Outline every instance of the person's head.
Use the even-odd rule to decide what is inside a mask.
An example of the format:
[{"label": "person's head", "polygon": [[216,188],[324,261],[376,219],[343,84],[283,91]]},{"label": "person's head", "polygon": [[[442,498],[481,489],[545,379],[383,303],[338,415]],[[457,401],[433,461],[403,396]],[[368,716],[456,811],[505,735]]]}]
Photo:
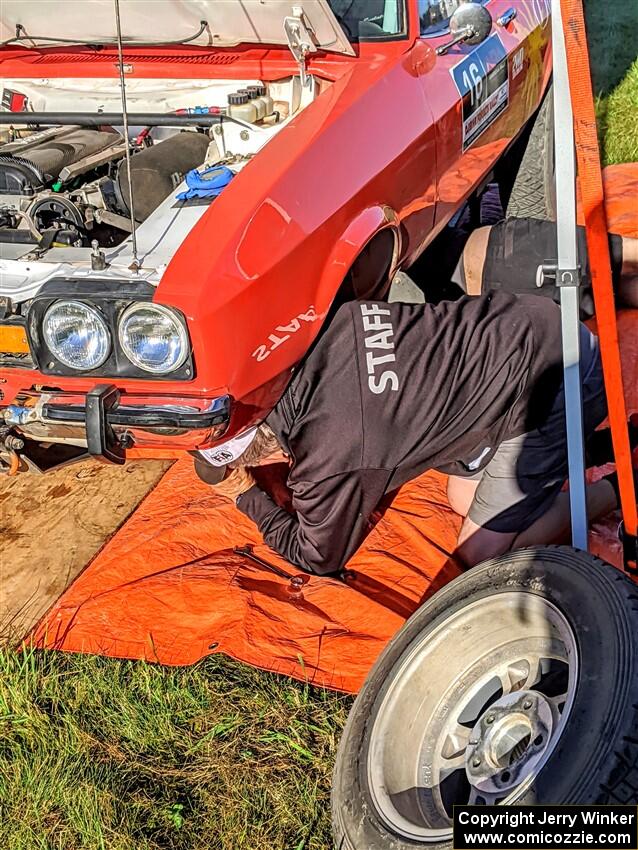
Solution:
[{"label": "person's head", "polygon": [[267,424],[262,424],[212,449],[193,452],[195,472],[202,481],[213,486],[224,480],[233,470],[287,461],[287,457],[284,453],[276,437]]},{"label": "person's head", "polygon": [[242,454],[228,464],[231,469],[260,466],[270,463],[285,462],[287,458],[277,438],[269,426],[264,422],[259,425],[252,440]]}]

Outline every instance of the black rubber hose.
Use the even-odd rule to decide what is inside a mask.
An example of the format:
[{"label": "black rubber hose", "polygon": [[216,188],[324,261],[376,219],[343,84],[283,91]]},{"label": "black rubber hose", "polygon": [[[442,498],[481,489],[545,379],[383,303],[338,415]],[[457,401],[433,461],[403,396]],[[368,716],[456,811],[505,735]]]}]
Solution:
[{"label": "black rubber hose", "polygon": [[[73,125],[89,127],[110,126],[123,126],[123,113],[98,113],[92,114],[68,112],[0,112],[0,125],[10,125],[17,124],[59,126]],[[128,113],[128,122],[130,126],[168,126],[172,127],[187,126],[212,126],[227,121],[244,125],[246,123],[225,115],[217,114],[189,115],[177,115],[169,113]]]}]

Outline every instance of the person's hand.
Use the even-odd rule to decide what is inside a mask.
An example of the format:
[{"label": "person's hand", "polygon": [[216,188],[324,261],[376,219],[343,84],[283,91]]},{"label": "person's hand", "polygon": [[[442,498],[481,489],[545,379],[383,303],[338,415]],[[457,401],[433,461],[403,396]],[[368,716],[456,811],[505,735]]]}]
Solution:
[{"label": "person's hand", "polygon": [[248,468],[243,467],[231,470],[230,474],[219,483],[213,486],[214,493],[233,501],[240,495],[250,489],[256,482]]}]

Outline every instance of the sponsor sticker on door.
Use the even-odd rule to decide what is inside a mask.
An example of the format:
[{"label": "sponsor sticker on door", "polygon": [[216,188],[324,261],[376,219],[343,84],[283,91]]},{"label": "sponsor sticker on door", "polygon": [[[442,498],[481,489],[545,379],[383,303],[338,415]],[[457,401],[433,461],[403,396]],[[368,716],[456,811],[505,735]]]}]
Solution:
[{"label": "sponsor sticker on door", "polygon": [[524,65],[524,47],[522,47],[513,55],[512,64],[512,71],[511,76],[513,80],[522,72]]},{"label": "sponsor sticker on door", "polygon": [[462,100],[462,147],[465,152],[509,105],[509,81],[507,52],[499,36],[495,33],[480,45],[454,67],[450,71]]}]

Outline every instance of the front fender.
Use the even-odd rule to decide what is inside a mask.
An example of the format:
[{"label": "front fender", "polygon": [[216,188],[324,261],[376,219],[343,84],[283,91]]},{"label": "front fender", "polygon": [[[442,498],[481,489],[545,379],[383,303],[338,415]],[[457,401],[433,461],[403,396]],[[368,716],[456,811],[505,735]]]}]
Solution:
[{"label": "front fender", "polygon": [[435,158],[433,133],[423,133],[429,119],[420,82],[414,77],[410,57],[404,56],[355,66],[296,117],[249,162],[193,229],[171,261],[158,287],[157,301],[178,307],[186,317],[193,344],[198,389],[227,387],[235,399],[242,399],[289,371],[302,358],[319,331],[323,319],[354,260],[375,232],[391,226],[396,238],[394,263],[405,249],[404,236],[412,219],[424,218],[415,232],[432,225],[431,183],[418,177],[425,169],[429,175]]}]

